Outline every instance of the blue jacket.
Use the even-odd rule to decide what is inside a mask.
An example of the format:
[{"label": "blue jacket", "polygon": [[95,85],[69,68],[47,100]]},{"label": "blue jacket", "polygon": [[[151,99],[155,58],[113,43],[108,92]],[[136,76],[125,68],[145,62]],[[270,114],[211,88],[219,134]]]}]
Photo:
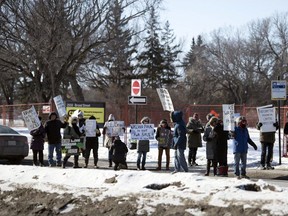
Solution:
[{"label": "blue jacket", "polygon": [[183,120],[183,113],[180,111],[172,111],[170,115],[172,121],[176,124],[174,126],[174,131],[172,148],[177,149],[186,149],[186,144],[187,140],[186,133],[186,125],[184,121]]},{"label": "blue jacket", "polygon": [[241,128],[240,126],[236,126],[238,127],[235,127],[234,135],[235,141],[233,144],[233,153],[247,153],[248,149],[248,143],[251,141],[248,130],[247,128]]}]

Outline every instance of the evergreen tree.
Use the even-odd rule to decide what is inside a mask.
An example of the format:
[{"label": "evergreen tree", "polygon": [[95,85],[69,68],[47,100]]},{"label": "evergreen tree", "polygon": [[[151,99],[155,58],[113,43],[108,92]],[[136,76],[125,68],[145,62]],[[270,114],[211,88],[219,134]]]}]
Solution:
[{"label": "evergreen tree", "polygon": [[144,51],[140,54],[138,58],[141,71],[139,76],[143,79],[143,84],[154,89],[162,86],[163,82],[163,79],[165,71],[165,67],[164,50],[160,43],[160,38],[159,34],[161,29],[157,20],[158,18],[154,7],[152,7],[150,11],[150,18],[146,25],[147,31],[147,35],[144,39]]}]

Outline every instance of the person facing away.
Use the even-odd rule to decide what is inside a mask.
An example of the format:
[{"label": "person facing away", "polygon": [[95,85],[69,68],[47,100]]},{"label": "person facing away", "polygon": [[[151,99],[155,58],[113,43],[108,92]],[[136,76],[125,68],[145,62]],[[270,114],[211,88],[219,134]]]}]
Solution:
[{"label": "person facing away", "polygon": [[158,168],[157,166],[156,170],[161,170],[162,161],[162,157],[163,151],[165,151],[166,157],[166,170],[169,170],[170,158],[170,148],[172,139],[172,135],[171,128],[168,124],[167,120],[166,119],[162,119],[164,120],[161,120],[159,126],[157,127],[155,139],[158,141]]},{"label": "person facing away", "polygon": [[183,115],[182,111],[174,111],[170,113],[170,116],[171,120],[174,124],[174,128],[173,141],[172,148],[175,149],[175,154],[174,163],[175,169],[173,173],[179,172],[184,169],[184,172],[188,172],[188,168],[184,153],[186,146],[187,139],[186,134],[186,127],[185,123],[183,119]]},{"label": "person facing away", "polygon": [[[30,135],[32,136],[30,149],[32,150],[33,154],[33,164],[34,166],[41,165],[39,166],[44,166],[43,156],[44,144],[45,133],[45,129],[42,124],[38,127],[38,128],[31,131],[30,130]],[[38,164],[37,157],[39,154],[39,162]],[[39,117],[40,123],[42,119],[39,115]]]},{"label": "person facing away", "polygon": [[217,134],[216,151],[215,159],[218,166],[217,169],[217,175],[222,176],[228,176],[228,165],[227,161],[228,145],[227,140],[228,142],[229,137],[229,133],[228,131],[224,131],[224,127],[223,122],[221,119],[218,119],[218,121],[214,129],[214,130]]},{"label": "person facing away", "polygon": [[207,161],[206,170],[205,176],[209,176],[211,164],[213,168],[213,171],[214,177],[217,173],[217,163],[215,158],[216,154],[217,135],[217,134],[214,129],[215,129],[216,124],[217,126],[218,118],[216,117],[212,117],[206,125],[203,137],[203,140],[206,141],[206,157]]},{"label": "person facing away", "polygon": [[[271,166],[271,161],[273,153],[273,149],[275,140],[275,131],[269,132],[263,132],[262,133],[261,128],[263,124],[260,122],[259,121],[256,125],[256,128],[261,131],[260,132],[261,151],[261,162],[260,160],[262,170],[269,169],[273,169],[275,168]],[[273,125],[276,129],[277,130],[279,129],[279,125],[278,122],[273,123]]]},{"label": "person facing away", "polygon": [[[72,141],[76,139],[80,139],[81,135],[78,124],[78,118],[76,117],[72,117],[70,120],[70,124],[68,125],[67,126],[64,131],[64,139],[69,139]],[[79,165],[78,161],[79,159],[80,149],[76,146],[76,142],[74,147],[73,145],[72,148],[77,149],[77,153],[73,154],[74,156],[74,161],[73,168],[81,168]],[[65,168],[68,160],[70,158],[71,154],[67,152],[63,160],[63,166],[61,167]]]},{"label": "person facing away", "polygon": [[[91,149],[93,152],[94,164],[94,168],[98,168],[97,164],[98,162],[98,154],[99,144],[98,137],[102,135],[101,134],[98,124],[96,126],[95,136],[91,137],[86,137],[86,141],[85,158],[85,164],[84,168],[87,168],[88,166]],[[96,122],[96,118],[92,115],[93,116],[89,117],[89,120],[95,120]]]},{"label": "person facing away", "polygon": [[187,130],[187,142],[189,150],[188,157],[188,164],[192,166],[195,165],[195,166],[199,165],[196,163],[196,158],[198,147],[202,147],[202,144],[201,133],[205,132],[204,131],[204,129],[199,118],[199,117],[198,113],[194,113],[192,117],[190,117],[186,126]]},{"label": "person facing away", "polygon": [[56,112],[51,112],[49,115],[48,120],[45,125],[45,131],[47,135],[48,141],[48,163],[49,167],[53,166],[54,163],[53,156],[54,149],[56,152],[56,166],[61,166],[61,161],[62,157],[61,150],[61,137],[62,139],[61,132],[61,128],[65,128],[68,124],[67,121],[67,117],[64,118],[64,122],[60,121],[57,116]]},{"label": "person facing away", "polygon": [[[150,144],[149,140],[137,140],[137,155],[138,153],[137,160],[137,170],[140,170],[140,163],[141,165],[141,170],[146,170],[145,166],[146,164],[146,160],[147,152],[149,152],[150,148]],[[149,124],[150,122],[150,118],[148,117],[143,117],[140,122],[142,124]]]},{"label": "person facing away", "polygon": [[113,114],[109,114],[108,119],[108,120],[109,121],[105,122],[102,133],[103,134],[105,138],[104,139],[104,145],[107,149],[108,147],[108,155],[109,167],[112,167],[112,156],[110,151],[109,150],[112,145],[114,137],[110,136],[107,131],[108,129],[108,122],[115,121],[115,118]]},{"label": "person facing away", "polygon": [[126,155],[128,151],[128,149],[125,143],[121,141],[120,137],[118,136],[114,138],[113,142],[109,151],[111,151],[112,159],[115,165],[114,168],[115,171],[118,170],[119,165],[123,165],[121,167],[125,169],[129,169],[128,168],[126,161]]},{"label": "person facing away", "polygon": [[[247,127],[247,121],[245,117],[241,116],[236,119],[236,124],[234,130],[235,131],[231,134],[234,139],[233,145],[234,163],[234,173],[237,178],[237,179],[244,178],[249,178],[246,174],[247,157],[248,149],[248,143],[257,151],[257,147],[255,143],[251,140]],[[241,169],[239,169],[240,163],[241,160]]]}]

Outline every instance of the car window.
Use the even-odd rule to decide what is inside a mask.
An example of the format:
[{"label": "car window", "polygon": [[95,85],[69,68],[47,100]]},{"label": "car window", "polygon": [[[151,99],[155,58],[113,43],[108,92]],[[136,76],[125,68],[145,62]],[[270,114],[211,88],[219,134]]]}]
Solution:
[{"label": "car window", "polygon": [[6,126],[4,126],[0,125],[0,133],[5,134],[19,134],[19,133],[12,129]]}]

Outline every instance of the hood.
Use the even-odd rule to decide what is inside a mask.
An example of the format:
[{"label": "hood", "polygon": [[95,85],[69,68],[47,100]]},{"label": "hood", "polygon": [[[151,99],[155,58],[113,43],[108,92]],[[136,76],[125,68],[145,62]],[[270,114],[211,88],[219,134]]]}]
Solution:
[{"label": "hood", "polygon": [[146,116],[142,118],[140,122],[141,123],[143,124],[145,121],[149,121],[147,122],[150,123],[150,118]]},{"label": "hood", "polygon": [[110,114],[108,117],[108,121],[115,121],[115,118],[113,114]]},{"label": "hood", "polygon": [[189,122],[193,122],[194,118],[193,117],[189,117],[188,120]]},{"label": "hood", "polygon": [[94,115],[93,115],[88,118],[90,119],[94,119],[92,120],[96,119]]},{"label": "hood", "polygon": [[183,112],[181,111],[174,111],[170,113],[170,117],[172,121],[172,122],[176,122],[178,123],[182,121],[183,121]]},{"label": "hood", "polygon": [[49,120],[51,120],[51,116],[54,115],[55,115],[57,119],[58,117],[58,116],[56,112],[51,112],[48,117]]}]

